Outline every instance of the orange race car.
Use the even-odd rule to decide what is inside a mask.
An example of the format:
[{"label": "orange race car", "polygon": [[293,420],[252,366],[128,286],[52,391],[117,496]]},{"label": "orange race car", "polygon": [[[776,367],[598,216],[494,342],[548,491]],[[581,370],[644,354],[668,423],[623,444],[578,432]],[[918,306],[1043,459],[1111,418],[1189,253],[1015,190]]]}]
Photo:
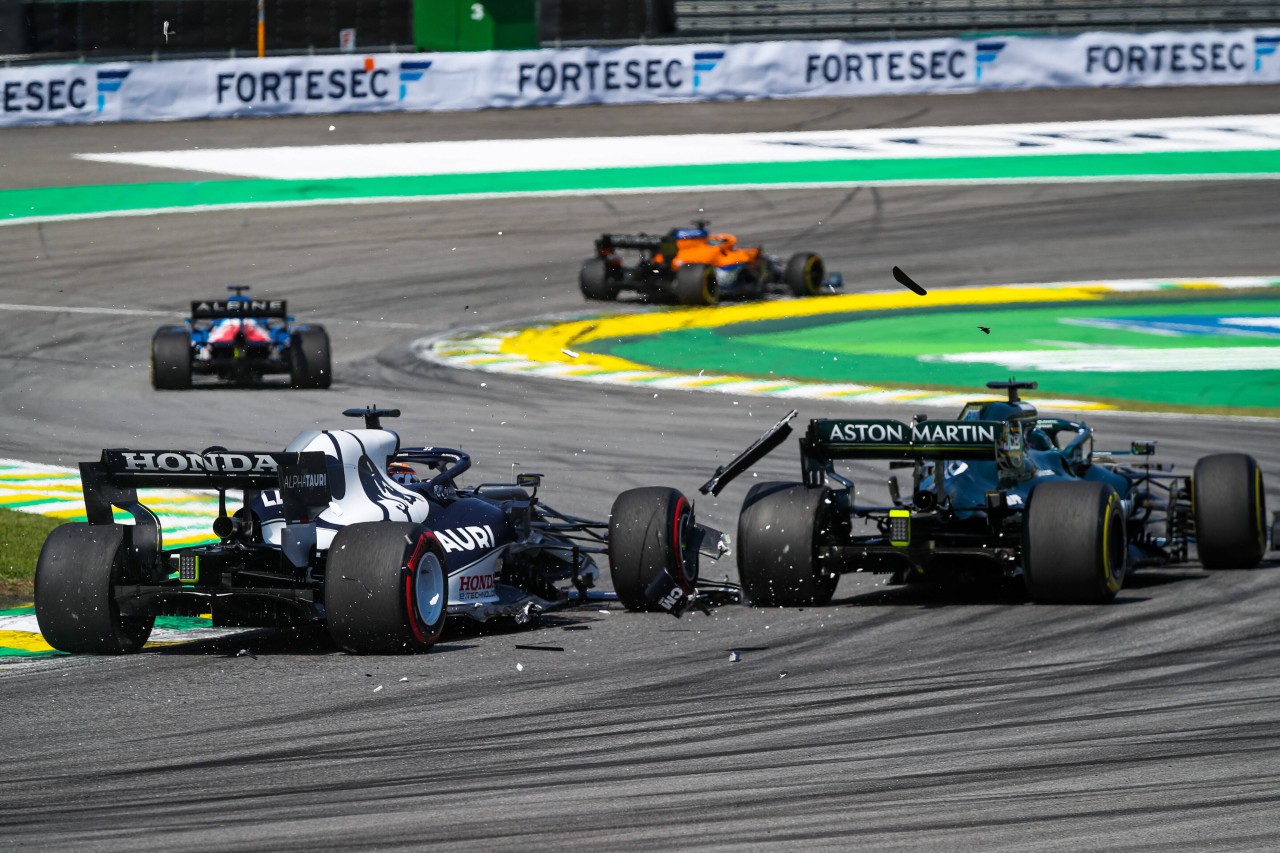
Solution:
[{"label": "orange race car", "polygon": [[[822,259],[814,253],[799,252],[786,259],[765,253],[760,246],[740,246],[733,234],[708,232],[706,222],[697,222],[693,228],[676,228],[664,235],[606,233],[595,241],[597,255],[583,262],[579,279],[581,291],[588,300],[614,301],[623,290],[636,290],[643,300],[670,301],[685,305],[712,305],[723,299],[760,299],[768,293],[787,293],[801,297],[833,292],[843,284],[840,274],[827,275]],[[624,250],[639,253],[632,263],[627,263],[622,254]]]}]

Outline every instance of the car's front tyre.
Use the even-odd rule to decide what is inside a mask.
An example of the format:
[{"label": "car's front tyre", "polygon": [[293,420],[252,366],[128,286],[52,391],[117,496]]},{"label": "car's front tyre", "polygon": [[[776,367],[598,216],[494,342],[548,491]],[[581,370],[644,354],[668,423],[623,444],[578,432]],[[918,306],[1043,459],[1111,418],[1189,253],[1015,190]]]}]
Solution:
[{"label": "car's front tyre", "polygon": [[1192,500],[1196,531],[1197,555],[1206,569],[1236,568],[1253,568],[1261,561],[1265,548],[1266,526],[1265,495],[1261,471],[1255,459],[1247,454],[1227,453],[1204,457],[1195,464],[1191,484]]},{"label": "car's front tyre", "polygon": [[694,522],[692,503],[678,490],[666,487],[646,487],[625,491],[615,499],[610,514],[608,547],[612,582],[619,599],[628,609],[641,611],[658,609],[645,593],[665,570],[681,588],[691,589],[697,578],[697,553],[692,547],[690,529]]},{"label": "car's front tyre", "polygon": [[787,264],[784,274],[784,280],[794,296],[801,297],[820,295],[825,277],[825,266],[821,257],[815,253],[793,253]]}]

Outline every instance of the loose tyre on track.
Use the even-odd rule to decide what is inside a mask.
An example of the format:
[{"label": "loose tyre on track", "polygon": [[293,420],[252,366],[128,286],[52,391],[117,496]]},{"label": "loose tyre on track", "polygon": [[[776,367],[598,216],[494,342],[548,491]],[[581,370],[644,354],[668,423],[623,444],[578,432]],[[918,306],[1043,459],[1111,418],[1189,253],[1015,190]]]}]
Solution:
[{"label": "loose tyre on track", "polygon": [[1202,564],[1208,569],[1253,568],[1260,562],[1266,546],[1265,499],[1262,475],[1256,460],[1246,454],[1230,453],[1204,457],[1197,462],[1191,480],[1192,501],[1195,523],[1197,554]]}]

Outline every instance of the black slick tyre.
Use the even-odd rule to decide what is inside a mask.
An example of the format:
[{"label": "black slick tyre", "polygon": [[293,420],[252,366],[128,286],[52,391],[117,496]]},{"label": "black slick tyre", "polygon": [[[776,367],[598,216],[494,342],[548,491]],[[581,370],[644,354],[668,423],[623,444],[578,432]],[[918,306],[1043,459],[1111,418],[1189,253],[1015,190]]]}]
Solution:
[{"label": "black slick tyre", "polygon": [[838,575],[820,567],[817,550],[819,543],[835,523],[830,489],[809,488],[799,483],[767,482],[754,485],[746,496],[738,520],[737,541],[739,576],[750,603],[756,606],[781,606],[788,607],[824,605],[830,602],[838,582]]},{"label": "black slick tyre", "polygon": [[121,525],[92,525],[85,523],[72,523],[57,527],[49,534],[39,555],[35,577],[35,611],[41,633],[50,646],[63,652],[110,655],[127,654],[140,650],[152,632],[155,619],[154,610],[134,608],[129,614],[122,613],[114,593],[115,585],[125,579],[125,531]]},{"label": "black slick tyre", "polygon": [[682,305],[693,306],[707,306],[716,304],[719,300],[719,287],[714,266],[705,264],[686,264],[677,269],[674,284],[674,294],[677,302]]},{"label": "black slick tyre", "polygon": [[825,266],[820,256],[816,254],[803,252],[791,255],[784,273],[784,280],[791,292],[798,297],[805,297],[817,295],[821,292],[825,274]]},{"label": "black slick tyre", "polygon": [[585,299],[593,301],[616,301],[620,289],[610,273],[609,267],[605,260],[598,258],[593,258],[585,261],[580,269],[579,278],[579,287]]},{"label": "black slick tyre", "polygon": [[153,388],[160,390],[184,390],[192,387],[192,350],[190,336],[184,327],[166,327],[158,330],[153,337],[151,351],[151,377]]},{"label": "black slick tyre", "polygon": [[299,326],[294,329],[291,336],[290,351],[291,383],[293,387],[303,389],[322,389],[330,387],[332,378],[330,343],[326,330],[320,326]]},{"label": "black slick tyre", "polygon": [[691,502],[677,490],[665,487],[646,487],[625,491],[616,498],[611,509],[608,546],[612,582],[620,600],[629,610],[651,610],[644,593],[665,570],[683,586],[692,587],[697,578],[697,554],[692,552],[689,529],[693,522],[693,508]]},{"label": "black slick tyre", "polygon": [[325,582],[325,610],[330,635],[338,647],[355,654],[399,654],[425,651],[439,639],[446,621],[448,602],[448,579],[443,549],[433,533],[422,525],[400,522],[366,522],[346,526],[335,536],[328,552]]},{"label": "black slick tyre", "polygon": [[1196,463],[1192,478],[1192,498],[1198,557],[1206,569],[1253,568],[1261,561],[1265,548],[1265,496],[1261,471],[1253,457],[1238,452],[1204,457]]},{"label": "black slick tyre", "polygon": [[1127,542],[1123,509],[1118,495],[1108,484],[1089,481],[1044,482],[1032,492],[1027,510],[1024,546],[1024,583],[1029,596],[1034,602],[1075,604],[1104,603],[1112,600],[1123,584],[1126,565]]}]

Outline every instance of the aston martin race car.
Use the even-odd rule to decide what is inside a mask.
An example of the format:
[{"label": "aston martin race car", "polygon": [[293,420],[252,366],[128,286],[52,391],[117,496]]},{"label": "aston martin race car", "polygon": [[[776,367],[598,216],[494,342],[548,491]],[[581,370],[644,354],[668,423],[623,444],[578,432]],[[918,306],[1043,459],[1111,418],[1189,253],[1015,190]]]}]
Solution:
[{"label": "aston martin race car", "polygon": [[[920,414],[910,422],[840,418],[812,419],[800,444],[802,482],[764,482],[750,488],[740,511],[736,546],[740,579],[749,599],[757,605],[795,606],[828,603],[841,573],[861,571],[891,574],[891,582],[950,582],[983,575],[1021,577],[1032,601],[1070,603],[1104,602],[1114,598],[1130,569],[1188,562],[1192,544],[1204,568],[1252,568],[1263,558],[1267,537],[1262,473],[1253,457],[1239,452],[1201,457],[1189,477],[1152,461],[1156,443],[1140,441],[1118,450],[1094,450],[1094,430],[1082,422],[1044,417],[1018,395],[1036,382],[988,382],[988,388],[1007,390],[1007,399],[969,402],[955,420],[932,420]],[[888,477],[888,505],[860,503],[854,481],[836,471],[834,463],[843,460],[887,460],[891,468],[910,469],[910,491],[904,494],[896,475]],[[701,487],[713,495],[788,437],[793,411]],[[1271,530],[1273,548],[1280,534],[1278,523]]]},{"label": "aston martin race car", "polygon": [[676,228],[663,235],[606,233],[595,241],[596,254],[582,263],[579,279],[580,289],[587,300],[615,301],[623,290],[635,290],[644,300],[674,302],[684,305],[712,305],[724,299],[759,299],[770,293],[788,293],[799,298],[833,292],[844,284],[839,273],[827,275],[821,256],[803,251],[787,258],[766,254],[760,246],[741,246],[733,234],[708,232],[707,223],[699,221],[691,228]]},{"label": "aston martin race car", "polygon": [[239,384],[254,382],[269,374],[288,374],[293,388],[328,388],[332,380],[329,339],[324,328],[318,325],[296,325],[288,314],[286,300],[250,298],[245,293],[247,286],[230,286],[233,295],[225,299],[196,300],[191,303],[191,316],[183,326],[165,326],[156,331],[152,341],[151,375],[153,387],[160,390],[179,390],[192,388],[193,375],[208,375]]},{"label": "aston martin race car", "polygon": [[[547,610],[589,600],[617,599],[630,609],[673,613],[737,597],[732,586],[703,583],[698,576],[700,553],[716,558],[728,550],[722,534],[695,522],[693,503],[674,488],[654,487],[628,490],[615,499],[609,521],[593,521],[557,512],[538,496],[541,474],[520,474],[515,482],[464,487],[457,480],[472,464],[466,452],[440,447],[401,448],[397,433],[381,427],[381,418],[398,416],[399,411],[370,408],[344,412],[365,421],[364,428],[304,431],[282,451],[104,450],[99,461],[80,464],[87,520],[54,528],[38,556],[34,610],[47,643],[66,652],[117,654],[136,652],[146,641],[158,616],[210,613],[218,626],[284,626],[323,622],[337,645],[353,654],[425,651],[441,636],[447,617],[526,623]],[[211,528],[217,544],[166,549],[157,516],[138,500],[138,487],[214,489],[221,509]],[[594,558],[608,554],[615,593],[594,589],[601,575]],[[242,491],[242,506],[227,514],[228,490]],[[131,516],[132,523],[116,523],[113,507]]]}]

